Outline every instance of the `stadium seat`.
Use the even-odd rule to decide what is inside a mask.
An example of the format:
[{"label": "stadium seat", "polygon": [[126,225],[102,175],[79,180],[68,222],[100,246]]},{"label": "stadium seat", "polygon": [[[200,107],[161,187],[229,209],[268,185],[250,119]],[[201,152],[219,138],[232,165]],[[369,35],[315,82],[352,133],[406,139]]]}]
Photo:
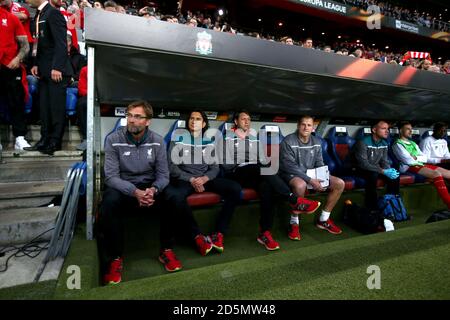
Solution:
[{"label": "stadium seat", "polygon": [[258,131],[260,143],[264,145],[268,149],[265,149],[266,154],[270,157],[273,152],[279,153],[279,144],[283,141],[284,137],[282,133],[281,128],[277,125],[266,125],[261,126],[259,133]]},{"label": "stadium seat", "polygon": [[165,136],[164,139],[164,141],[166,145],[167,150],[169,150],[171,139],[172,141],[172,136],[174,132],[178,129],[185,129],[186,127],[186,121],[184,120],[175,120],[168,132]]},{"label": "stadium seat", "polygon": [[[311,134],[318,138],[321,142],[322,155],[324,162],[328,167],[330,174],[335,175],[336,169],[336,164],[335,162],[330,155],[328,151],[328,145],[327,141],[320,136],[314,132]],[[355,186],[355,180],[353,177],[347,176],[340,176],[340,177],[345,183],[345,190],[352,190]]]},{"label": "stadium seat", "polygon": [[214,205],[219,203],[221,202],[221,198],[219,194],[214,193],[210,192],[204,192],[200,193],[194,193],[188,196],[187,199],[188,204],[192,207],[197,207]]},{"label": "stadium seat", "polygon": [[106,144],[106,140],[108,136],[117,131],[118,129],[127,125],[127,121],[126,118],[118,118],[112,130],[105,136],[104,141],[104,145]]},{"label": "stadium seat", "polygon": [[412,137],[411,139],[418,144],[420,143],[421,136],[420,135],[420,131],[417,129],[413,129],[412,132]]},{"label": "stadium seat", "polygon": [[355,139],[349,136],[346,127],[336,126],[329,130],[327,139],[329,147],[331,158],[335,161],[336,165],[335,171],[337,175],[342,176],[352,176],[352,163],[350,153],[351,149],[355,143]]},{"label": "stadium seat", "polygon": [[76,110],[78,97],[78,88],[67,88],[66,91],[67,92],[66,97],[66,113],[68,116],[72,116],[76,114]]},{"label": "stadium seat", "polygon": [[29,96],[29,98],[25,105],[25,113],[27,114],[31,113],[32,109],[33,103],[34,98],[38,92],[38,79],[30,75],[28,75],[27,77]]}]

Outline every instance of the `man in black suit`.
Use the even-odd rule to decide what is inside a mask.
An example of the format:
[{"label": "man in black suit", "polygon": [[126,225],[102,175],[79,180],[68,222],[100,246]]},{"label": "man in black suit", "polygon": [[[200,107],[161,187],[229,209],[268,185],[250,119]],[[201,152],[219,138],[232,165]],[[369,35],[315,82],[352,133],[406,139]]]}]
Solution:
[{"label": "man in black suit", "polygon": [[61,142],[64,131],[65,119],[66,89],[72,74],[67,48],[67,25],[63,16],[59,10],[53,7],[46,0],[26,0],[29,4],[37,9],[36,17],[32,23],[32,28],[34,32],[36,42],[33,47],[33,54],[34,59],[31,73],[39,79],[41,131],[41,139],[33,146],[24,150],[36,150],[51,155],[57,150],[61,150]]}]

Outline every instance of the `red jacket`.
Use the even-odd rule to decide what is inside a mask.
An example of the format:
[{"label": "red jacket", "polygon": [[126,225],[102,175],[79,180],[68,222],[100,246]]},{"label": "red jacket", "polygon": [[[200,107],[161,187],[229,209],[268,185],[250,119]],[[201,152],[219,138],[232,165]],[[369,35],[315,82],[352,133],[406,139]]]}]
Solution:
[{"label": "red jacket", "polygon": [[87,96],[87,66],[85,66],[81,69],[80,73],[78,85],[78,94],[80,97],[85,96]]}]

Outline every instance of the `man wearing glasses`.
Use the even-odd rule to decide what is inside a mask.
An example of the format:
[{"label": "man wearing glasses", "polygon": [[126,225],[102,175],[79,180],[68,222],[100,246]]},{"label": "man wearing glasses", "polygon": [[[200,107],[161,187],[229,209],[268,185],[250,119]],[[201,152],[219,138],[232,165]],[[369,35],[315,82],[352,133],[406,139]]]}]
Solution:
[{"label": "man wearing glasses", "polygon": [[[121,277],[123,261],[124,233],[124,216],[134,209],[139,207],[152,212],[164,212],[161,208],[161,192],[169,184],[169,175],[166,148],[162,137],[154,132],[148,129],[153,113],[151,105],[145,101],[137,101],[130,104],[127,109],[127,126],[119,129],[107,137],[105,144],[105,165],[104,163],[106,189],[104,193],[100,212],[99,223],[100,238],[106,264],[103,280],[105,284],[116,284],[121,282]],[[173,253],[170,249],[172,238],[169,215],[161,213],[160,239],[162,248],[171,251],[165,255],[170,257],[169,266],[172,271],[180,270],[181,266]]]}]

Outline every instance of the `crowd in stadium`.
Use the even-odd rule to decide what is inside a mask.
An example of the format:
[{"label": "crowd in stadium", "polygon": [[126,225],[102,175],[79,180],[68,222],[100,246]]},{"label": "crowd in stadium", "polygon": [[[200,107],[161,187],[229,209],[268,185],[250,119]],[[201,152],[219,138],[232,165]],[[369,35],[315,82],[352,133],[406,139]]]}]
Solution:
[{"label": "crowd in stadium", "polygon": [[375,5],[379,7],[382,14],[397,19],[405,21],[414,23],[421,26],[434,29],[441,31],[448,32],[450,31],[450,23],[444,20],[444,16],[441,14],[447,14],[447,10],[442,13],[438,13],[433,16],[432,14],[425,12],[421,12],[417,9],[413,10],[396,5],[385,1],[367,0],[336,0],[340,2],[365,9],[372,5]]},{"label": "crowd in stadium", "polygon": [[[450,60],[435,57],[431,58],[431,53],[414,51],[402,52],[385,51],[388,47],[382,49],[362,43],[358,40],[351,42],[340,39],[334,43],[325,43],[311,38],[299,39],[294,39],[288,35],[277,38],[273,35],[241,30],[247,26],[236,27],[229,24],[223,15],[199,12],[194,13],[190,11],[184,12],[178,10],[174,15],[161,13],[158,9],[158,5],[150,1],[149,6],[138,8],[136,2],[129,6],[122,6],[111,0],[102,3],[97,1],[77,0],[70,2],[62,0],[50,0],[50,5],[60,11],[66,21],[67,27],[61,26],[67,31],[67,42],[68,66],[66,72],[68,76],[66,85],[78,90],[79,97],[78,102],[86,103],[86,78],[86,68],[82,73],[82,68],[86,66],[86,58],[80,54],[78,35],[84,28],[84,8],[89,7],[121,14],[129,14],[141,16],[145,19],[154,19],[235,34],[239,36],[250,36],[271,41],[279,41],[288,45],[296,45],[315,50],[321,50],[339,55],[345,55],[393,64],[399,64],[429,71],[446,74],[450,74]],[[2,7],[18,18],[22,24],[27,43],[19,43],[19,55],[4,65],[16,66],[12,70],[18,73],[18,61],[22,62],[21,68],[27,73],[26,81],[22,75],[7,75],[9,80],[21,78],[24,84],[28,80],[28,85],[38,82],[37,74],[31,64],[34,41],[32,35],[37,25],[32,17],[35,16],[36,4],[42,2],[38,0],[26,0],[31,6],[9,0],[1,0]],[[30,147],[28,143],[21,138],[27,133],[22,124],[21,116],[12,115],[13,129],[18,140],[17,149],[25,149],[36,150],[36,147]],[[86,130],[83,113],[85,106],[78,106],[81,125],[84,135]],[[49,155],[60,148],[60,137],[58,137],[53,147],[48,150]],[[354,5],[371,5],[374,1],[354,1]],[[399,13],[404,14],[409,10],[404,10],[394,7],[394,14]],[[388,12],[392,6],[384,4],[382,7]],[[28,88],[25,88],[24,97],[29,97]],[[23,51],[29,52],[28,56],[22,57]],[[14,97],[10,97],[11,101],[17,99],[21,94]],[[59,122],[64,122],[63,116],[61,113]],[[66,81],[66,77],[61,77],[62,80]],[[84,149],[85,144],[79,148]],[[15,92],[17,88],[9,92]]]}]

